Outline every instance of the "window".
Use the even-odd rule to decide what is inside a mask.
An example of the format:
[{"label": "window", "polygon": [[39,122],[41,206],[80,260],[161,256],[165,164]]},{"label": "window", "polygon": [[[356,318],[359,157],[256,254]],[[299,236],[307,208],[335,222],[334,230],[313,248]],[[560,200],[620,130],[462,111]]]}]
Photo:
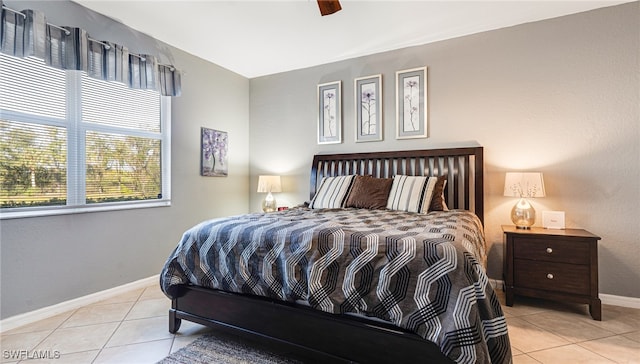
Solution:
[{"label": "window", "polygon": [[169,205],[169,138],[170,98],[162,96],[157,91],[132,89],[120,83],[98,80],[87,76],[84,72],[59,70],[45,65],[44,61],[34,58],[17,58],[0,54],[0,182],[0,213],[3,218],[119,208],[144,207],[151,205]]}]

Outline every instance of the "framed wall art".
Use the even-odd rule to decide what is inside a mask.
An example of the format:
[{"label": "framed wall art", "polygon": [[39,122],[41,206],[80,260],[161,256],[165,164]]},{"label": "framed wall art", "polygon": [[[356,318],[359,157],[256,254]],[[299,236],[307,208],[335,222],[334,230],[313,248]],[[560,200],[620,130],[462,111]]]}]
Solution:
[{"label": "framed wall art", "polygon": [[356,120],[356,142],[382,141],[383,137],[382,135],[383,125],[382,102],[382,74],[358,78],[354,80],[355,97],[354,100]]},{"label": "framed wall art", "polygon": [[396,72],[396,85],[397,139],[423,138],[427,138],[427,117],[428,113],[427,106],[427,67],[421,67]]},{"label": "framed wall art", "polygon": [[202,176],[221,177],[226,177],[228,174],[228,158],[227,154],[228,150],[228,136],[227,132],[201,127],[201,165],[200,172]]},{"label": "framed wall art", "polygon": [[342,126],[341,81],[335,81],[318,85],[317,95],[318,99],[318,144],[333,144],[342,142]]}]

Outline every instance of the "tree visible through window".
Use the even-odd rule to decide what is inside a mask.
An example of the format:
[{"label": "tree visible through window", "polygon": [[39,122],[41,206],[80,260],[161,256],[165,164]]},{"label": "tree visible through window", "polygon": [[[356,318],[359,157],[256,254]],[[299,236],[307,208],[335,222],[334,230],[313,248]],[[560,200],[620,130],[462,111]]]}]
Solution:
[{"label": "tree visible through window", "polygon": [[160,141],[128,136],[91,132],[87,132],[86,139],[87,143],[86,184],[87,203],[149,199],[160,198],[161,190],[160,151]]},{"label": "tree visible through window", "polygon": [[2,208],[15,207],[51,205],[66,205],[67,183],[67,155],[66,132],[64,128],[41,125],[34,125],[4,120],[0,120],[0,177],[1,193]]},{"label": "tree visible through window", "polygon": [[155,91],[131,89],[122,84],[93,79],[79,71],[63,71],[48,67],[41,60],[0,55],[0,190],[0,207],[4,210],[27,207],[96,205],[102,203],[113,202],[163,199],[163,191],[169,187],[162,180],[170,172],[162,159],[169,138],[165,127],[169,115],[162,115],[163,104],[170,101]]}]

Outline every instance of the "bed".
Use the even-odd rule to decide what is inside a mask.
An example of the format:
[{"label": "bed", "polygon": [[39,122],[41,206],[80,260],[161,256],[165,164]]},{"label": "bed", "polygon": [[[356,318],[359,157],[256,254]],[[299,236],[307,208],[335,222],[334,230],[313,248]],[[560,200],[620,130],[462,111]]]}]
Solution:
[{"label": "bed", "polygon": [[501,307],[485,273],[486,260],[483,227],[483,147],[465,147],[428,150],[314,155],[310,176],[310,201],[302,206],[274,213],[258,213],[207,220],[187,230],[166,263],[160,276],[161,288],[172,301],[169,317],[169,332],[177,333],[182,319],[231,331],[266,342],[306,361],[328,362],[397,363],[403,362],[448,363],[510,363],[512,359],[506,323]]}]

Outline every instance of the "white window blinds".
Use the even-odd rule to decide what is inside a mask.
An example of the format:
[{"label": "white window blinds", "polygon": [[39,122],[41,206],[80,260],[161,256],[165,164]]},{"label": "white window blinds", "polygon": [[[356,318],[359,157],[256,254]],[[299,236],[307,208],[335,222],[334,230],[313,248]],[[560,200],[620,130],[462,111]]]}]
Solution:
[{"label": "white window blinds", "polygon": [[66,116],[66,80],[65,71],[56,69],[46,66],[42,60],[34,58],[18,58],[0,55],[0,91],[2,95],[0,99],[0,110],[13,111],[64,120]]},{"label": "white window blinds", "polygon": [[135,89],[131,89],[123,84],[116,82],[107,82],[83,76],[82,81],[82,117],[84,122],[93,123],[110,126],[155,132],[160,132],[160,94],[156,91]]},{"label": "white window blinds", "polygon": [[46,66],[42,60],[29,58],[16,58],[0,54],[0,163],[0,203],[3,213],[33,208],[40,212],[45,208],[112,205],[120,205],[153,200],[166,200],[169,196],[169,137],[168,133],[169,113],[162,111],[168,109],[169,98],[160,96],[159,92],[154,90],[131,89],[122,84],[94,79],[79,71],[65,71]]}]

